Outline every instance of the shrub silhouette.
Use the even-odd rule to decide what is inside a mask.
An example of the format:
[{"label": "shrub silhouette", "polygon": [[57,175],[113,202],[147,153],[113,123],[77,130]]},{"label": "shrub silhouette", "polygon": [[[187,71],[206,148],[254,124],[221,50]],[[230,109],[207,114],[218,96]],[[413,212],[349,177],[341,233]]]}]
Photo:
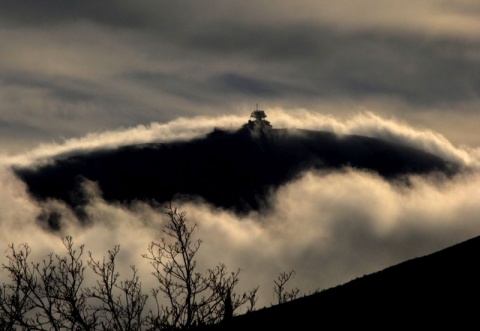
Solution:
[{"label": "shrub silhouette", "polygon": [[274,285],[273,289],[274,291],[274,295],[276,298],[277,304],[282,304],[289,301],[296,299],[300,293],[300,289],[296,288],[289,290],[286,289],[286,285],[290,280],[294,278],[295,274],[295,270],[291,270],[287,272],[281,272],[278,276],[276,280],[274,280]]}]

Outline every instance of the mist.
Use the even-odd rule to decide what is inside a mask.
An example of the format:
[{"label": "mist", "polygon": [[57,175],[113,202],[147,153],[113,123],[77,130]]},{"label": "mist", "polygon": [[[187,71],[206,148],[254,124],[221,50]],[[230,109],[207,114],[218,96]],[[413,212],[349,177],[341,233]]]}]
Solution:
[{"label": "mist", "polygon": [[[480,153],[480,149],[463,145],[459,147],[455,146],[441,134],[424,127],[415,127],[397,118],[384,118],[371,112],[359,112],[347,118],[339,118],[329,114],[321,114],[304,109],[287,110],[280,108],[267,109],[268,118],[275,128],[296,128],[334,132],[339,135],[353,134],[377,138],[410,146],[439,156],[449,161],[453,161],[467,167],[477,167]],[[140,125],[130,128],[120,128],[116,130],[101,132],[93,132],[82,137],[66,139],[49,143],[43,143],[26,152],[17,154],[7,154],[0,157],[0,164],[6,164],[10,166],[33,166],[47,162],[51,162],[55,157],[81,153],[87,153],[97,150],[107,150],[129,145],[153,142],[165,143],[175,141],[185,141],[209,133],[215,128],[221,128],[227,130],[236,130],[248,120],[248,116],[227,115],[214,117],[199,116],[190,118],[181,118],[165,123],[153,122],[147,125]]]},{"label": "mist", "polygon": [[[172,202],[181,210],[186,212],[188,220],[198,224],[197,238],[203,241],[198,257],[199,268],[211,268],[223,261],[231,271],[241,268],[239,291],[259,286],[258,308],[273,304],[273,281],[280,272],[293,269],[297,276],[287,285],[300,288],[304,294],[334,286],[414,257],[425,255],[478,235],[480,231],[480,206],[477,198],[480,193],[480,174],[477,169],[479,149],[455,146],[439,133],[423,128],[417,128],[394,119],[385,119],[371,113],[363,113],[344,119],[310,113],[305,109],[287,113],[279,109],[273,109],[267,113],[275,128],[290,127],[332,131],[338,134],[360,134],[409,145],[459,163],[465,169],[451,179],[438,175],[425,176],[411,175],[406,182],[390,181],[372,172],[346,168],[325,172],[307,171],[298,178],[281,186],[268,197],[272,208],[265,212],[254,211],[241,216],[199,200]],[[85,182],[83,188],[88,200],[85,210],[89,223],[80,222],[72,211],[61,201],[50,200],[39,202],[29,195],[26,185],[16,177],[10,167],[16,165],[35,167],[40,162],[50,162],[60,155],[83,153],[138,143],[186,140],[208,132],[215,127],[235,128],[247,120],[239,116],[185,118],[167,123],[158,123],[113,131],[96,133],[55,144],[46,144],[23,154],[3,156],[0,171],[0,241],[6,250],[8,244],[28,243],[32,247],[33,259],[41,259],[52,251],[62,253],[62,238],[70,234],[77,246],[82,244],[99,259],[116,244],[120,245],[119,264],[121,275],[129,276],[129,265],[137,265],[146,292],[155,285],[151,266],[140,255],[146,253],[148,242],[160,240],[162,227],[166,220],[160,208],[141,201],[125,204],[105,202],[99,187],[93,182]],[[42,211],[54,210],[62,215],[58,232],[47,228],[37,220]]]}]

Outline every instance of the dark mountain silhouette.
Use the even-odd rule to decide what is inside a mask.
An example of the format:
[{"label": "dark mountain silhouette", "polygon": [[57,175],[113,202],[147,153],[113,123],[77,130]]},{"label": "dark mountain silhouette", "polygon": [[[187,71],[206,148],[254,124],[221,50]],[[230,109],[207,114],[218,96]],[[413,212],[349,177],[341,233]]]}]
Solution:
[{"label": "dark mountain silhouette", "polygon": [[409,147],[363,136],[339,136],[329,132],[278,129],[254,130],[246,126],[235,132],[216,130],[205,136],[187,142],[155,143],[123,147],[112,150],[95,151],[88,154],[68,155],[58,158],[52,163],[33,169],[16,167],[15,172],[28,186],[30,193],[40,200],[52,198],[63,200],[81,215],[81,208],[87,199],[79,189],[84,178],[97,182],[106,200],[125,202],[140,200],[162,203],[178,198],[200,198],[216,206],[229,209],[237,213],[241,213],[268,208],[268,195],[275,189],[300,175],[303,171],[311,169],[326,170],[337,170],[347,166],[374,172],[388,179],[395,179],[410,173],[424,174],[434,172],[441,172],[448,175],[455,173],[457,167],[437,156]]},{"label": "dark mountain silhouette", "polygon": [[480,269],[477,264],[480,253],[480,236],[431,254],[410,260],[369,275],[361,277],[344,284],[282,304],[244,314],[229,320],[228,325],[222,324],[201,328],[207,330],[278,330],[351,329],[397,330],[436,329],[458,330],[469,329],[478,326],[478,302],[480,294]]}]

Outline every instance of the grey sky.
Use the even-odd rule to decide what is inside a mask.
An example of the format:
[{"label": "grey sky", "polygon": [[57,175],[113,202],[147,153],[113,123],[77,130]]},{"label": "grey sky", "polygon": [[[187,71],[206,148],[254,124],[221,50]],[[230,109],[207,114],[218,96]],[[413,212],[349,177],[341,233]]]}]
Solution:
[{"label": "grey sky", "polygon": [[478,36],[480,5],[473,1],[334,1],[241,1],[162,2],[156,1],[93,1],[71,2],[53,1],[1,1],[0,6],[0,114],[2,150],[12,152],[34,147],[40,142],[82,136],[88,133],[172,120],[178,117],[213,116],[220,114],[247,115],[257,102],[265,109],[274,108],[290,109],[303,108],[311,111],[342,116],[367,110],[383,116],[392,116],[410,123],[438,131],[456,144],[479,144],[474,123],[478,123],[480,40]]},{"label": "grey sky", "polygon": [[401,187],[371,174],[353,170],[329,174],[309,173],[272,194],[273,211],[265,217],[254,213],[241,220],[225,210],[215,210],[205,204],[191,202],[181,205],[200,226],[200,236],[205,242],[204,262],[225,261],[230,268],[241,267],[246,287],[261,285],[262,305],[268,305],[272,281],[280,271],[296,268],[298,286],[305,290],[328,287],[480,234],[479,177],[480,69],[480,2],[471,0],[370,0],[224,1],[91,0],[77,1],[53,0],[0,0],[0,242],[29,242],[40,260],[48,251],[62,248],[58,235],[41,230],[35,220],[42,209],[60,210],[68,225],[63,235],[69,234],[99,255],[121,242],[124,248],[123,265],[136,264],[148,280],[151,270],[138,260],[150,240],[158,240],[162,215],[141,202],[134,206],[110,205],[94,194],[87,211],[93,220],[91,227],[81,227],[71,211],[59,201],[36,202],[5,164],[27,164],[61,154],[128,144],[186,139],[205,133],[215,126],[241,126],[257,103],[266,111],[273,126],[335,131],[340,134],[362,134],[407,144],[474,168],[451,181],[411,177],[411,187]]}]

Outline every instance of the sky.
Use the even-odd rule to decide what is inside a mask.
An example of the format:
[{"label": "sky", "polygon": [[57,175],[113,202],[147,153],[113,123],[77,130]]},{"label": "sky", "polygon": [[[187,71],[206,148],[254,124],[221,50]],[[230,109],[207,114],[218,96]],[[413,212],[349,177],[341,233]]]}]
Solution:
[{"label": "sky", "polygon": [[44,141],[60,141],[94,132],[174,120],[179,117],[212,116],[231,114],[247,117],[257,103],[264,109],[280,108],[288,111],[307,109],[313,112],[345,117],[361,111],[372,111],[382,116],[398,118],[439,132],[456,144],[477,145],[479,70],[480,47],[478,38],[480,6],[476,1],[411,0],[407,1],[305,1],[206,1],[192,2],[107,0],[74,2],[22,0],[0,3],[0,104],[0,142],[2,151],[14,152],[31,148]]},{"label": "sky", "polygon": [[273,300],[270,289],[278,272],[296,269],[295,284],[306,292],[335,285],[416,256],[432,252],[480,233],[479,187],[480,59],[480,3],[472,0],[446,1],[439,0],[283,1],[138,1],[116,0],[74,2],[25,0],[0,2],[0,223],[0,242],[30,242],[38,257],[50,250],[62,249],[59,236],[40,228],[35,219],[42,209],[61,208],[69,221],[62,235],[74,234],[74,240],[101,254],[120,241],[124,248],[122,260],[137,264],[148,276],[148,266],[138,258],[162,226],[162,214],[143,203],[131,206],[107,204],[91,183],[91,227],[82,227],[60,201],[40,203],[28,195],[27,187],[12,174],[10,165],[32,165],[58,155],[153,141],[189,140],[217,126],[235,128],[245,122],[256,105],[265,110],[274,128],[293,127],[366,135],[410,145],[460,163],[466,170],[452,180],[413,176],[411,188],[400,187],[373,174],[355,170],[326,174],[310,172],[272,193],[271,202],[275,207],[270,215],[250,214],[241,219],[227,211],[214,208],[205,203],[191,202],[180,205],[199,225],[199,237],[204,238],[202,261],[206,265],[223,261],[232,269],[241,268],[240,280],[245,288],[261,284],[262,306]]}]

